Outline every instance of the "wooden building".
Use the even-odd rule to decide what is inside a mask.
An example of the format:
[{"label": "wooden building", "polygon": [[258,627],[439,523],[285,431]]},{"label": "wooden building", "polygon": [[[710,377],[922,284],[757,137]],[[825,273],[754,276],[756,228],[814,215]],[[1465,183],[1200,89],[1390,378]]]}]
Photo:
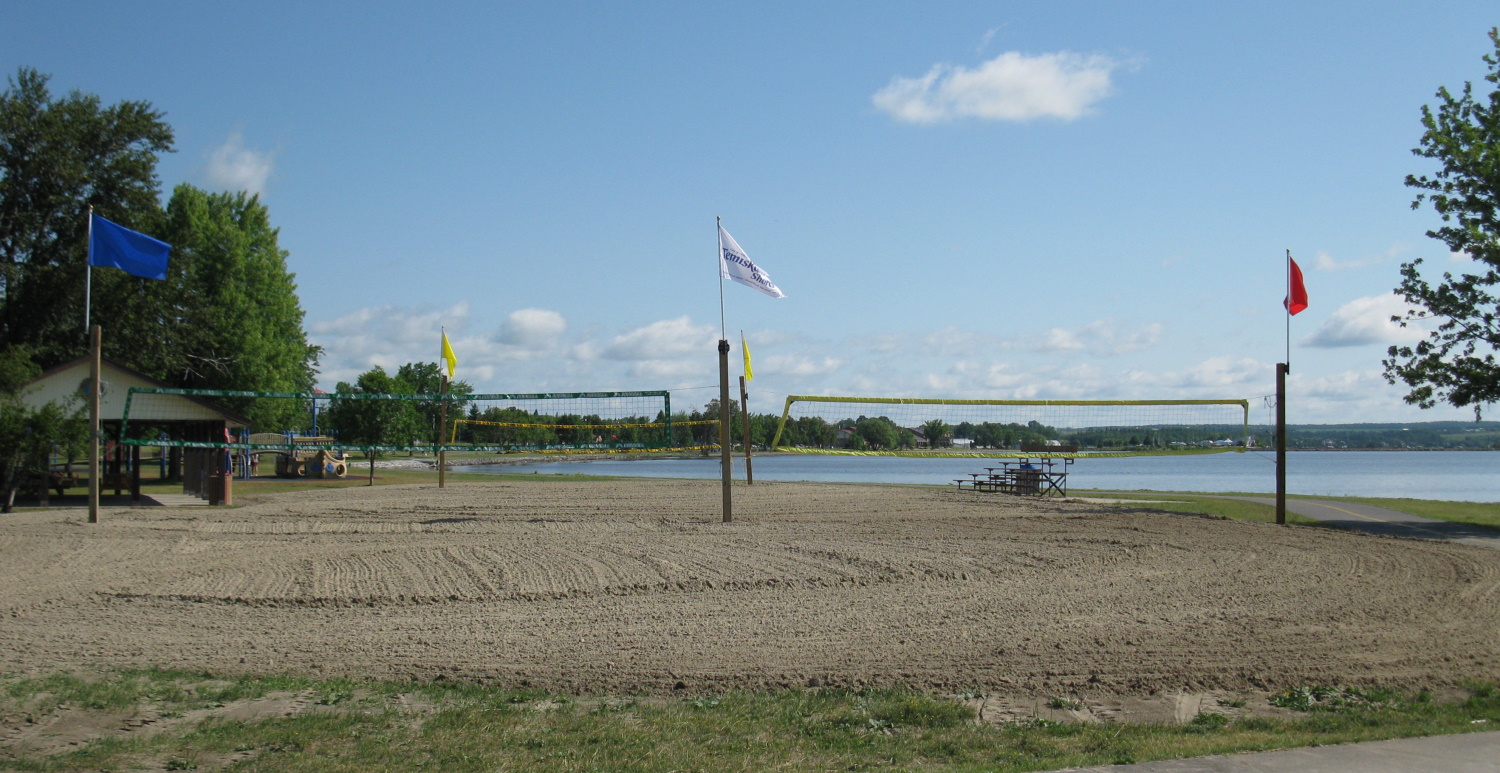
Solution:
[{"label": "wooden building", "polygon": [[[101,392],[100,407],[101,441],[112,444],[112,453],[102,462],[101,489],[114,488],[116,496],[128,487],[135,502],[140,498],[140,446],[119,444],[128,391],[133,387],[167,388],[171,386],[106,359],[101,361]],[[129,433],[137,439],[156,439],[164,433],[169,440],[219,442],[249,426],[247,419],[201,399],[178,395],[153,395],[150,419],[131,417]],[[33,408],[52,402],[87,410],[87,392],[90,381],[90,363],[87,357],[52,367],[20,389],[20,399]],[[168,480],[181,480],[184,493],[208,498],[210,475],[228,475],[227,455],[220,449],[163,448],[168,461]]]}]

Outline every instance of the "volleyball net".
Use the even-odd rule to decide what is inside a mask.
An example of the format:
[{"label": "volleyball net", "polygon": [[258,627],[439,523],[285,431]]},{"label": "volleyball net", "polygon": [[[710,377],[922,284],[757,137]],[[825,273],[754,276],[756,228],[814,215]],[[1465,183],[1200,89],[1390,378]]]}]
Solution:
[{"label": "volleyball net", "polygon": [[[672,413],[669,391],[649,391],[501,394],[292,393],[162,388],[133,388],[127,393],[121,431],[122,442],[128,445],[199,448],[227,448],[249,451],[310,450],[384,452],[474,451],[479,452],[598,453],[698,450],[717,441],[716,422]],[[227,424],[240,429],[205,438],[201,427]]]},{"label": "volleyball net", "polygon": [[789,395],[770,447],[778,451],[820,454],[1007,457],[1028,456],[1140,455],[1244,450],[1254,444],[1249,423],[1248,399],[1072,401],[1046,400],[969,400]]}]

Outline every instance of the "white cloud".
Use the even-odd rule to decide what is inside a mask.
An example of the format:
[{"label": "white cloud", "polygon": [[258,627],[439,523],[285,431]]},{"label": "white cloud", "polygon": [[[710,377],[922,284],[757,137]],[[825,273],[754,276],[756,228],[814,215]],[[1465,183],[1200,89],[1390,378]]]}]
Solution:
[{"label": "white cloud", "polygon": [[696,354],[704,354],[711,359],[715,352],[716,330],[710,325],[694,325],[687,315],[678,318],[656,322],[615,337],[604,347],[601,356],[607,359],[624,360],[654,360]]},{"label": "white cloud", "polygon": [[560,313],[542,309],[522,309],[510,313],[503,322],[498,337],[499,341],[506,344],[534,349],[550,346],[559,340],[567,330],[567,322]]},{"label": "white cloud", "polygon": [[1341,306],[1314,332],[1301,341],[1302,345],[1320,348],[1329,348],[1379,344],[1403,343],[1418,340],[1426,335],[1424,331],[1414,324],[1403,328],[1391,320],[1392,316],[1405,315],[1409,307],[1404,300],[1394,294],[1384,294],[1376,296],[1355,299]]},{"label": "white cloud", "polygon": [[900,122],[930,124],[966,117],[1003,121],[1027,121],[1045,117],[1071,121],[1089,113],[1093,105],[1111,93],[1111,74],[1123,63],[1102,55],[1084,55],[1066,51],[1031,56],[1014,51],[1006,52],[972,70],[961,66],[936,64],[923,77],[897,77],[871,97],[875,106]]},{"label": "white cloud", "polygon": [[[1220,356],[1203,361],[1181,372],[1166,374],[1155,383],[1201,394],[1202,390],[1213,389],[1222,393],[1219,397],[1234,397],[1246,394],[1253,390],[1264,388],[1267,382],[1274,379],[1273,367],[1251,358]],[[1173,396],[1192,396],[1184,392]]]},{"label": "white cloud", "polygon": [[207,177],[212,184],[233,191],[243,191],[262,196],[265,192],[266,184],[273,171],[274,152],[258,152],[244,147],[242,134],[237,131],[229,136],[225,143],[209,153],[207,161]]},{"label": "white cloud", "polygon": [[[802,377],[830,375],[840,369],[844,364],[843,360],[831,357],[811,357],[800,355],[776,355],[763,358],[755,356],[753,364],[756,373],[763,375],[790,376]],[[752,347],[752,357],[754,352]]]},{"label": "white cloud", "polygon": [[717,384],[718,380],[717,362],[712,355],[696,359],[663,359],[638,361],[631,364],[629,372],[632,377],[656,380],[668,379],[697,381]]},{"label": "white cloud", "polygon": [[1110,318],[1095,321],[1076,329],[1053,328],[1043,332],[1029,341],[1028,348],[1038,352],[1063,352],[1085,350],[1097,356],[1108,356],[1132,353],[1151,347],[1159,340],[1163,329],[1159,323],[1152,323],[1133,330],[1125,328]]},{"label": "white cloud", "polygon": [[[324,348],[319,381],[330,385],[338,381],[350,381],[372,367],[379,366],[389,371],[409,362],[437,362],[440,354],[440,331],[445,326],[451,331],[461,330],[469,320],[470,310],[466,301],[445,309],[409,309],[392,306],[366,307],[332,320],[311,322],[308,326],[309,341]],[[450,332],[449,338],[462,367],[480,364],[473,358],[485,346],[481,340],[463,338]]]},{"label": "white cloud", "polygon": [[1337,260],[1330,253],[1321,250],[1315,253],[1314,264],[1320,271],[1336,271],[1371,267],[1395,262],[1399,257],[1410,249],[1409,245],[1401,244],[1396,244],[1382,254],[1343,261]]},{"label": "white cloud", "polygon": [[877,334],[852,338],[846,341],[847,346],[866,350],[871,353],[884,354],[899,351],[909,343],[909,337],[901,334]]}]

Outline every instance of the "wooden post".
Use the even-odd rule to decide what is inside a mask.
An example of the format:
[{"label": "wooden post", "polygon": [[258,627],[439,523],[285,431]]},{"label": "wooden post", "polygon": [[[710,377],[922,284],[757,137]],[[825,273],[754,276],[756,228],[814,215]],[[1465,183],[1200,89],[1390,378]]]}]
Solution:
[{"label": "wooden post", "polygon": [[718,342],[720,380],[720,430],[722,495],[722,522],[727,523],[732,522],[731,484],[732,480],[732,458],[730,444],[730,426],[728,360],[730,345],[726,338]]},{"label": "wooden post", "polygon": [[100,423],[101,343],[102,331],[100,326],[93,325],[90,332],[90,367],[89,396],[90,427],[89,432],[89,462],[90,466],[88,508],[88,523],[99,523],[100,470]]},{"label": "wooden post", "polygon": [[124,448],[117,438],[112,460],[110,463],[110,470],[111,482],[114,496],[119,497],[122,491],[122,463],[124,455]]},{"label": "wooden post", "polygon": [[447,414],[448,402],[446,398],[449,383],[447,377],[440,375],[440,393],[444,398],[440,404],[440,423],[437,441],[438,445],[438,472],[439,488],[445,488],[446,456],[445,444],[447,433]]},{"label": "wooden post", "polygon": [[130,485],[132,504],[138,506],[141,499],[141,446],[131,446]]},{"label": "wooden post", "polygon": [[1276,524],[1286,525],[1286,377],[1289,370],[1289,363],[1277,363],[1276,398]]},{"label": "wooden post", "polygon": [[374,486],[375,470],[375,458],[376,454],[375,450],[371,449],[366,452],[369,454],[369,471],[368,486]]},{"label": "wooden post", "polygon": [[750,423],[748,416],[748,397],[745,376],[740,376],[739,381],[743,422],[743,438],[746,467],[747,485],[753,485],[752,451],[751,447],[752,443]]}]

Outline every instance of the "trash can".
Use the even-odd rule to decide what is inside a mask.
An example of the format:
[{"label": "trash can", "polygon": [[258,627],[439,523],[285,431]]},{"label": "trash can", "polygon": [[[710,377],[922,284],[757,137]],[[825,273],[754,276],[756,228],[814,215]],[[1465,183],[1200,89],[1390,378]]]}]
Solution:
[{"label": "trash can", "polygon": [[208,477],[208,505],[213,506],[227,506],[232,504],[232,474],[221,471],[214,471]]}]

